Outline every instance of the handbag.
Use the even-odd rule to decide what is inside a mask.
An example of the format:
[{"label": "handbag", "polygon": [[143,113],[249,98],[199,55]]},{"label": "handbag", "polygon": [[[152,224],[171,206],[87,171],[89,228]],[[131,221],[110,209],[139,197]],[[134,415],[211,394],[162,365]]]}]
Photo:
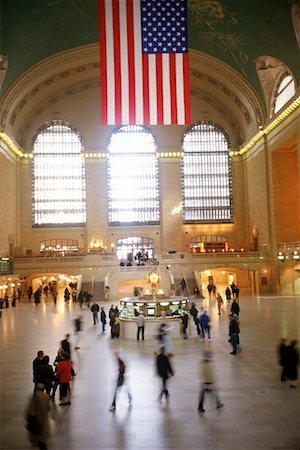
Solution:
[{"label": "handbag", "polygon": [[31,415],[28,416],[27,421],[26,428],[31,434],[38,435],[41,431],[41,425],[36,416],[31,414]]}]

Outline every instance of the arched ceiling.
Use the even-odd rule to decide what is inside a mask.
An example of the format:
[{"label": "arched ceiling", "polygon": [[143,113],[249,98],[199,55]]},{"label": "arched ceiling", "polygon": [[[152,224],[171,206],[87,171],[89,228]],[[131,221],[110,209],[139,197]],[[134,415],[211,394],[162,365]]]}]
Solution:
[{"label": "arched ceiling", "polygon": [[[23,147],[28,147],[30,143],[30,137],[39,126],[44,114],[48,117],[55,117],[56,112],[68,98],[77,98],[83,92],[93,92],[89,106],[95,111],[99,110],[100,99],[99,87],[100,83],[99,74],[100,60],[99,43],[83,46],[59,53],[43,60],[26,71],[5,94],[0,109],[0,128],[15,137],[16,141]],[[260,99],[250,83],[238,72],[218,59],[196,50],[190,50],[190,68],[192,121],[209,120],[217,122],[229,133],[233,147],[239,147],[251,136],[264,121],[264,112]]]},{"label": "arched ceiling", "polygon": [[[293,25],[297,25],[297,15],[292,22],[291,13],[292,4],[297,4],[300,0],[254,0],[248,1],[226,0],[188,0],[189,24],[189,48],[206,53],[229,65],[240,73],[252,85],[263,99],[255,64],[256,59],[263,55],[269,55],[280,60],[290,68],[294,75],[299,81],[300,67],[299,51]],[[2,93],[26,70],[43,59],[62,51],[99,42],[97,0],[1,0],[1,55],[7,55],[8,65]]]}]

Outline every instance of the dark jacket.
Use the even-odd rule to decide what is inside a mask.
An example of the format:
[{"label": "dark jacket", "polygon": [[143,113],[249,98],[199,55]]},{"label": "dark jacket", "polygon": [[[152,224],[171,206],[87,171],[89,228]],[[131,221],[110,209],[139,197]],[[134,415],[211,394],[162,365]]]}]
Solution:
[{"label": "dark jacket", "polygon": [[231,336],[235,334],[238,335],[240,332],[239,325],[236,319],[231,319],[229,326],[229,336]]},{"label": "dark jacket", "polygon": [[169,357],[163,353],[161,353],[157,355],[156,360],[156,366],[158,375],[162,378],[166,379],[170,378],[168,377],[174,375],[174,373],[169,360]]},{"label": "dark jacket", "polygon": [[240,307],[239,309],[239,304],[235,301],[234,301],[231,306],[231,311],[230,309],[231,314],[235,314],[239,315]]},{"label": "dark jacket", "polygon": [[91,311],[94,313],[98,313],[100,309],[98,304],[94,303],[91,307]]},{"label": "dark jacket", "polygon": [[193,305],[190,310],[190,313],[193,317],[194,321],[197,321],[198,311],[196,307],[194,306],[196,305]]}]

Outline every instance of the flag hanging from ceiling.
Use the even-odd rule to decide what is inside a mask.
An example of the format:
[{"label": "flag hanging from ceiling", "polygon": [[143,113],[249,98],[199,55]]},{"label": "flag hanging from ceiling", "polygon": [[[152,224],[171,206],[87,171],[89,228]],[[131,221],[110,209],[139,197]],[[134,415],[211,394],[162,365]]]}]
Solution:
[{"label": "flag hanging from ceiling", "polygon": [[99,9],[101,96],[101,123],[106,125],[145,124],[190,124],[190,102],[187,25],[187,0],[99,0]]}]

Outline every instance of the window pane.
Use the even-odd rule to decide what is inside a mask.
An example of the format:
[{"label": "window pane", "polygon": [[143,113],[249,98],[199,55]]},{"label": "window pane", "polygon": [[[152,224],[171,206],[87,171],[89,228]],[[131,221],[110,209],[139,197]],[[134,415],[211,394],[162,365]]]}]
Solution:
[{"label": "window pane", "polygon": [[282,79],[277,89],[276,94],[275,102],[274,113],[276,113],[294,96],[295,92],[295,84],[293,79],[291,75],[286,74]]},{"label": "window pane", "polygon": [[232,184],[231,169],[229,157],[229,142],[224,130],[214,124],[208,123],[201,123],[191,128],[185,136],[183,142],[184,156],[182,160],[182,180],[183,202],[183,218],[185,222],[228,222],[232,220]]},{"label": "window pane", "polygon": [[79,133],[70,126],[60,121],[53,121],[40,129],[34,140],[33,149],[33,225],[68,224],[80,224],[84,223],[86,218],[85,201],[85,193],[84,162],[81,154],[83,149],[82,141]]},{"label": "window pane", "polygon": [[109,160],[108,164],[109,174],[109,221],[111,225],[134,223],[154,224],[159,223],[159,198],[158,175],[158,162],[156,156],[156,146],[153,135],[143,127],[135,126],[124,126],[112,135],[109,145]]}]

